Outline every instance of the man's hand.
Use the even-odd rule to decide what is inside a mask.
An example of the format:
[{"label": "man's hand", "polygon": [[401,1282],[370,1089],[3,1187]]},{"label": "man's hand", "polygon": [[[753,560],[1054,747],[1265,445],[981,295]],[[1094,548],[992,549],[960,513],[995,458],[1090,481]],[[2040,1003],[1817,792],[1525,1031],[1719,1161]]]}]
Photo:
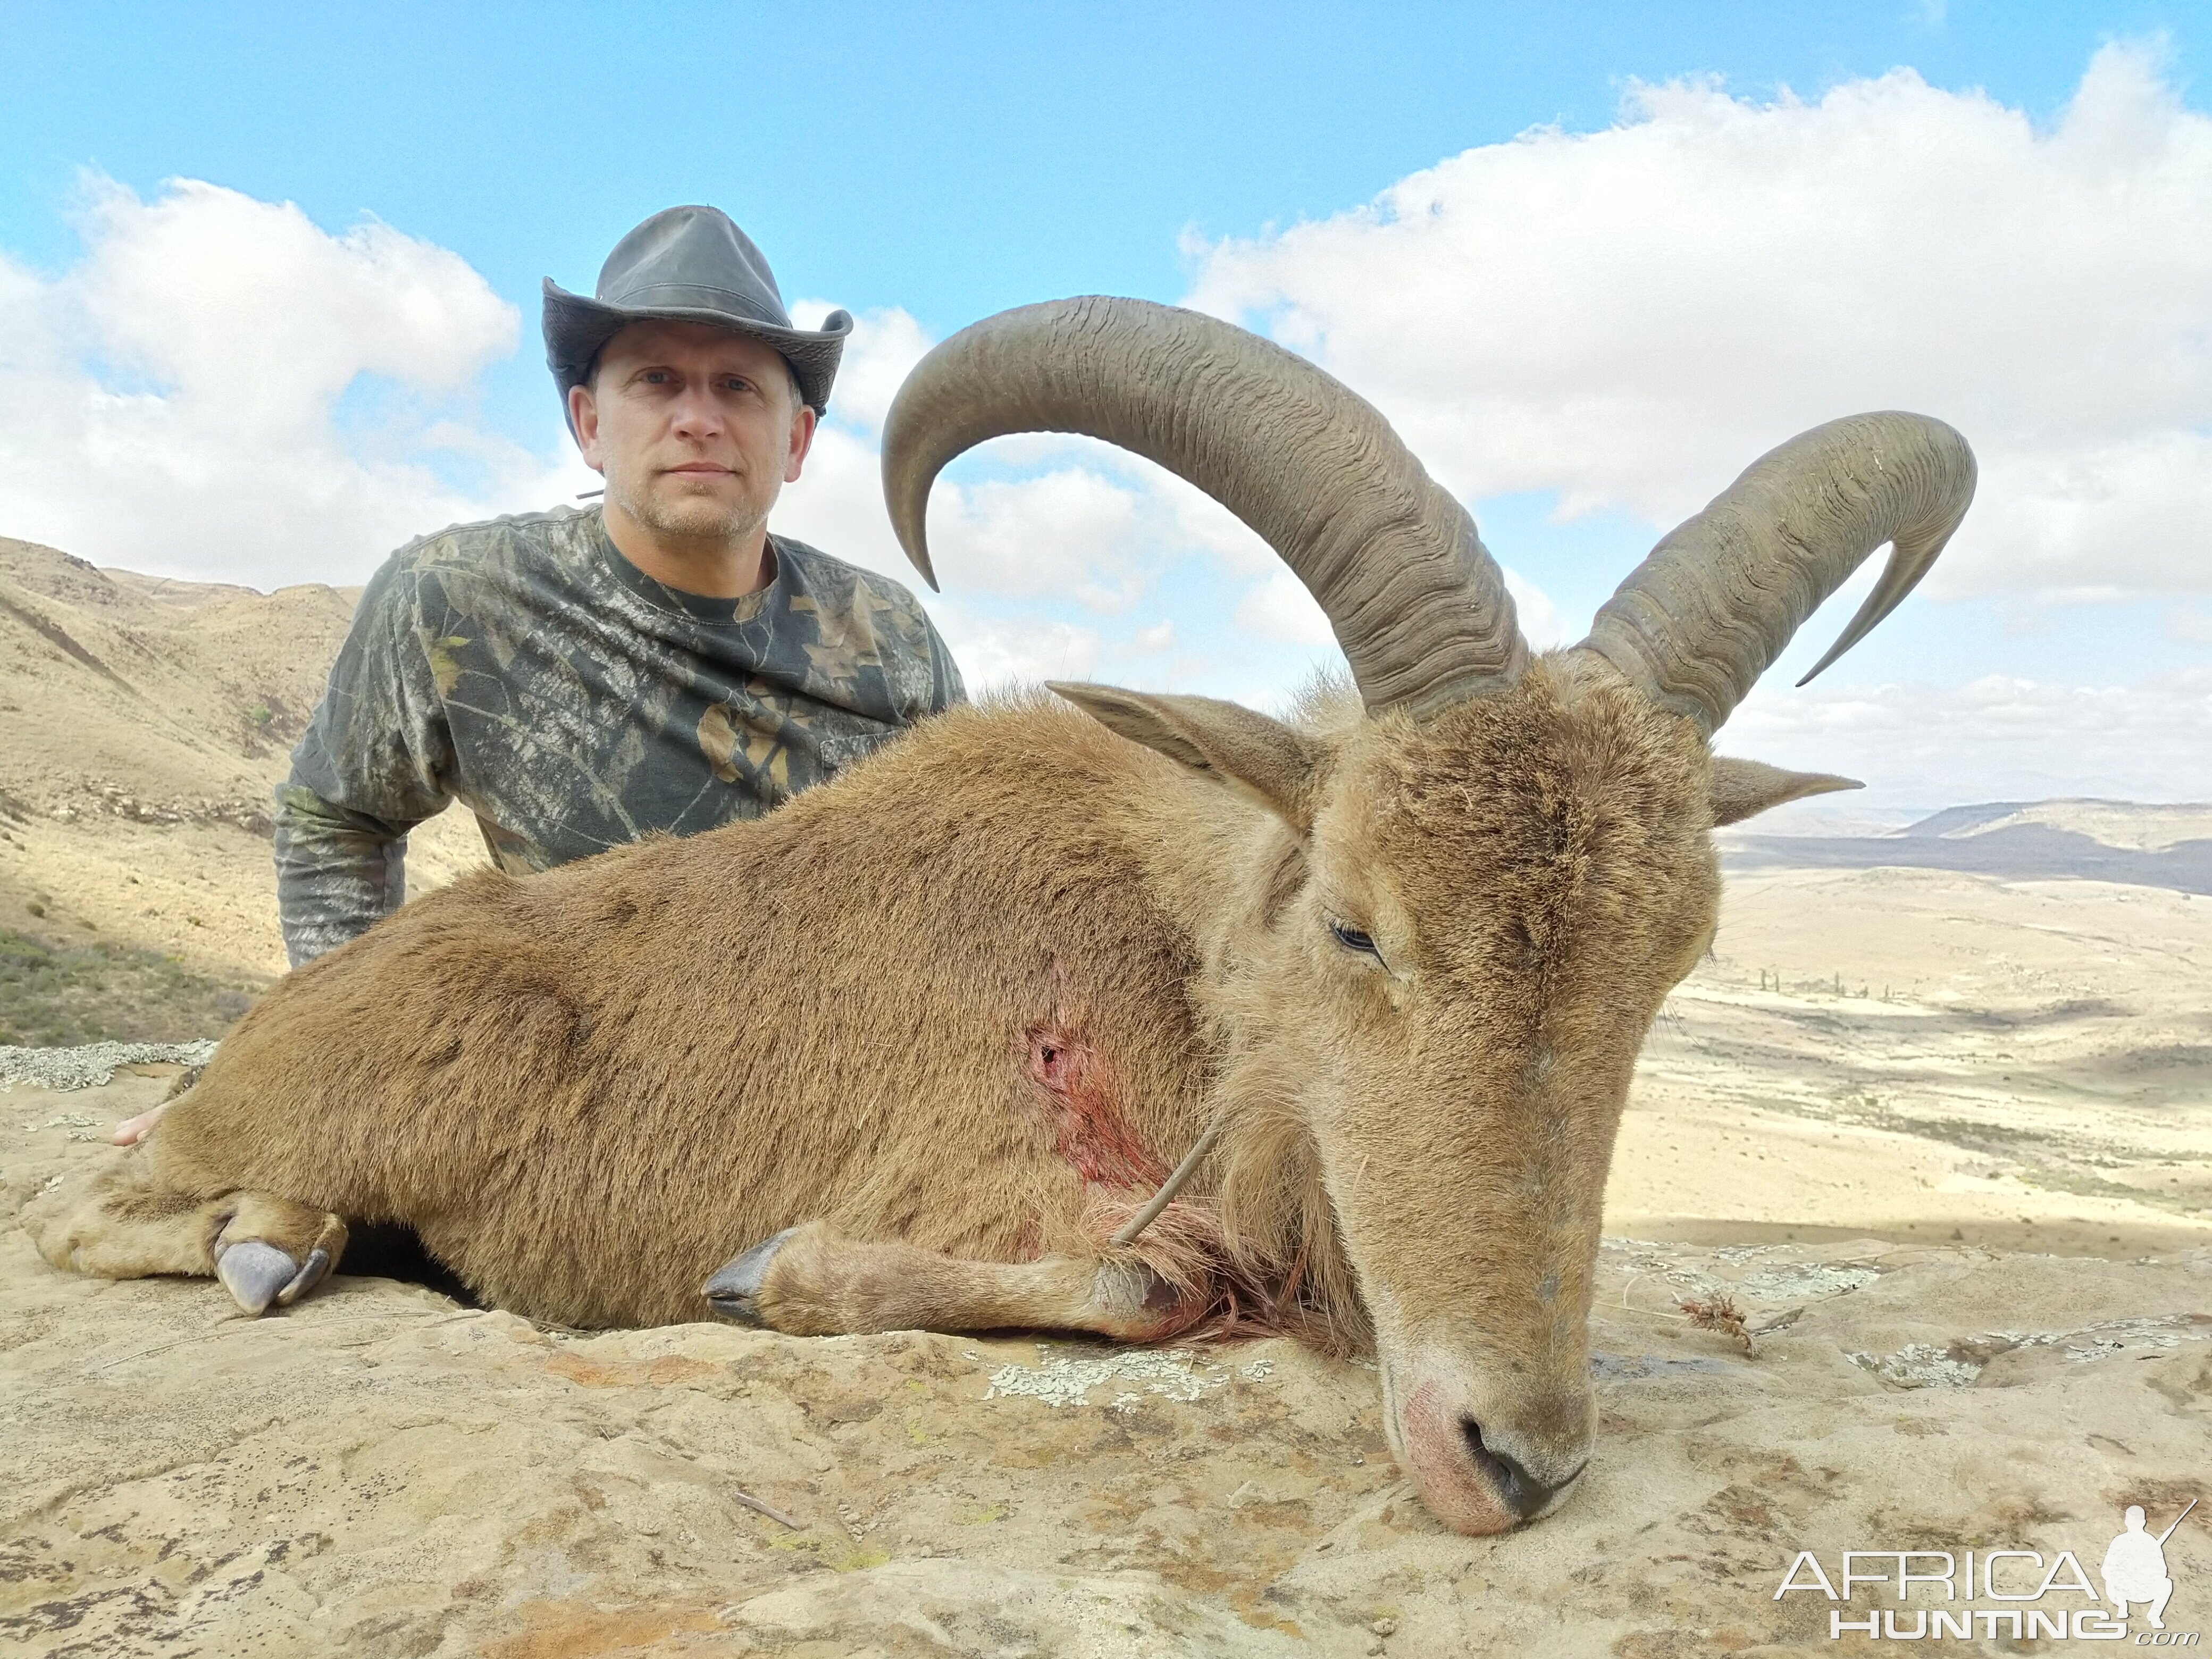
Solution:
[{"label": "man's hand", "polygon": [[112,1143],[118,1146],[133,1146],[142,1140],[168,1109],[168,1102],[164,1103],[118,1124],[112,1132],[111,1138]]},{"label": "man's hand", "polygon": [[191,1089],[198,1081],[205,1068],[204,1063],[189,1067],[174,1079],[161,1103],[118,1125],[111,1135],[112,1144],[127,1146],[137,1144],[144,1139],[171,1105]]}]

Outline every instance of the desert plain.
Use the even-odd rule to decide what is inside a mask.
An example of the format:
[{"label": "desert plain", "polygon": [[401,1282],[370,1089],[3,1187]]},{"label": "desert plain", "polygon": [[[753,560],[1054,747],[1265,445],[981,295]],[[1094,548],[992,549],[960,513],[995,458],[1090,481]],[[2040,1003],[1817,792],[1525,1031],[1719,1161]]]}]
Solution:
[{"label": "desert plain", "polygon": [[[348,1273],[282,1316],[243,1321],[213,1281],[96,1282],[50,1271],[15,1221],[25,1204],[165,1090],[174,1065],[125,1065],[106,1083],[62,1091],[27,1080],[30,1048],[215,1037],[283,968],[268,866],[267,800],[343,635],[353,594],[312,586],[266,594],[105,572],[46,548],[0,544],[0,1649],[51,1654],[1596,1654],[1819,1653],[1869,1639],[1830,1622],[1888,1614],[1901,1640],[1922,1613],[2098,1606],[2066,1589],[2024,1603],[1861,1583],[1849,1605],[1779,1587],[1802,1551],[1836,1574],[1845,1550],[2073,1552],[2091,1581],[2129,1503],[2157,1529],[2212,1490],[2212,806],[2062,801],[1961,805],[1899,832],[1843,834],[1802,816],[1723,832],[1728,893],[1714,951],[1675,993],[1645,1049],[1614,1158],[1593,1336],[1602,1431],[1591,1469],[1556,1516],[1501,1540],[1461,1539],[1430,1520],[1390,1462],[1372,1370],[1273,1340],[1155,1352],[1027,1334],[797,1340],[714,1325],[579,1334],[466,1305],[427,1283]],[[2125,1638],[2212,1630],[2212,1504],[2169,1538],[2166,1632],[2136,1616]],[[483,858],[473,824],[454,810],[412,837],[410,888],[434,887]],[[1932,1652],[2056,1651],[2072,1645],[1996,1620],[1924,1638]]]}]

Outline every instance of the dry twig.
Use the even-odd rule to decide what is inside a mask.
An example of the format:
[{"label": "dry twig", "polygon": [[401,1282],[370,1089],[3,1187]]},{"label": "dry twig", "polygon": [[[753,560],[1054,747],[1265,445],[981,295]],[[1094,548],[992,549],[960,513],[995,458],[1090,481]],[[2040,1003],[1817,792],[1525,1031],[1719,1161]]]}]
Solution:
[{"label": "dry twig", "polygon": [[793,1530],[805,1530],[805,1523],[739,1489],[732,1489],[734,1498],[742,1505],[779,1522]]},{"label": "dry twig", "polygon": [[1758,1351],[1751,1334],[1745,1327],[1743,1313],[1727,1295],[1717,1293],[1703,1299],[1680,1301],[1678,1305],[1694,1328],[1720,1333],[1737,1341],[1747,1355],[1756,1355]]}]

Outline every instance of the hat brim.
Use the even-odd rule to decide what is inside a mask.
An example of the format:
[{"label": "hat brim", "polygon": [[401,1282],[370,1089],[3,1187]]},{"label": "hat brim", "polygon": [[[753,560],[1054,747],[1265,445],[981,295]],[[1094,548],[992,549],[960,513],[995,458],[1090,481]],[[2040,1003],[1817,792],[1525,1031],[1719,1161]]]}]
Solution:
[{"label": "hat brim", "polygon": [[549,279],[544,280],[543,325],[548,363],[565,401],[569,389],[584,382],[603,347],[622,329],[641,321],[663,320],[704,324],[757,339],[772,347],[789,362],[797,378],[804,403],[823,412],[854,320],[843,309],[831,312],[818,331],[782,327],[708,307],[622,307],[568,292]]}]

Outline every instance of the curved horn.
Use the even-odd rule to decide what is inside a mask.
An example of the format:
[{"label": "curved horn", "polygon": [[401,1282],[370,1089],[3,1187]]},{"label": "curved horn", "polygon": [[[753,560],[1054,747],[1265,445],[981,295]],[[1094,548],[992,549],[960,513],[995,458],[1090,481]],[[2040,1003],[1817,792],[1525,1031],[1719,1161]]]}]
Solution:
[{"label": "curved horn", "polygon": [[1528,661],[1510,595],[1468,514],[1428,477],[1377,410],[1315,366],[1269,342],[1200,313],[1127,299],[1084,297],[1008,310],[965,329],[930,351],[900,388],[884,426],[882,471],[892,524],[909,558],[934,588],[923,522],[928,492],[939,469],[969,447],[996,435],[1030,431],[1071,432],[1103,439],[1158,463],[1220,501],[1269,544],[1318,601],[1341,645],[1369,710],[1402,707],[1418,715],[1512,683]]},{"label": "curved horn", "polygon": [[1659,705],[1696,720],[1710,738],[1813,611],[1881,544],[1894,544],[1882,575],[1842,635],[1799,684],[1808,682],[1871,630],[1924,576],[1962,519],[1975,490],[1976,462],[1964,438],[1944,422],[1910,413],[1879,412],[1838,419],[1798,435],[1759,459],[1705,509],[1667,535],[1598,612],[1589,635],[1576,648],[1597,652]]}]

